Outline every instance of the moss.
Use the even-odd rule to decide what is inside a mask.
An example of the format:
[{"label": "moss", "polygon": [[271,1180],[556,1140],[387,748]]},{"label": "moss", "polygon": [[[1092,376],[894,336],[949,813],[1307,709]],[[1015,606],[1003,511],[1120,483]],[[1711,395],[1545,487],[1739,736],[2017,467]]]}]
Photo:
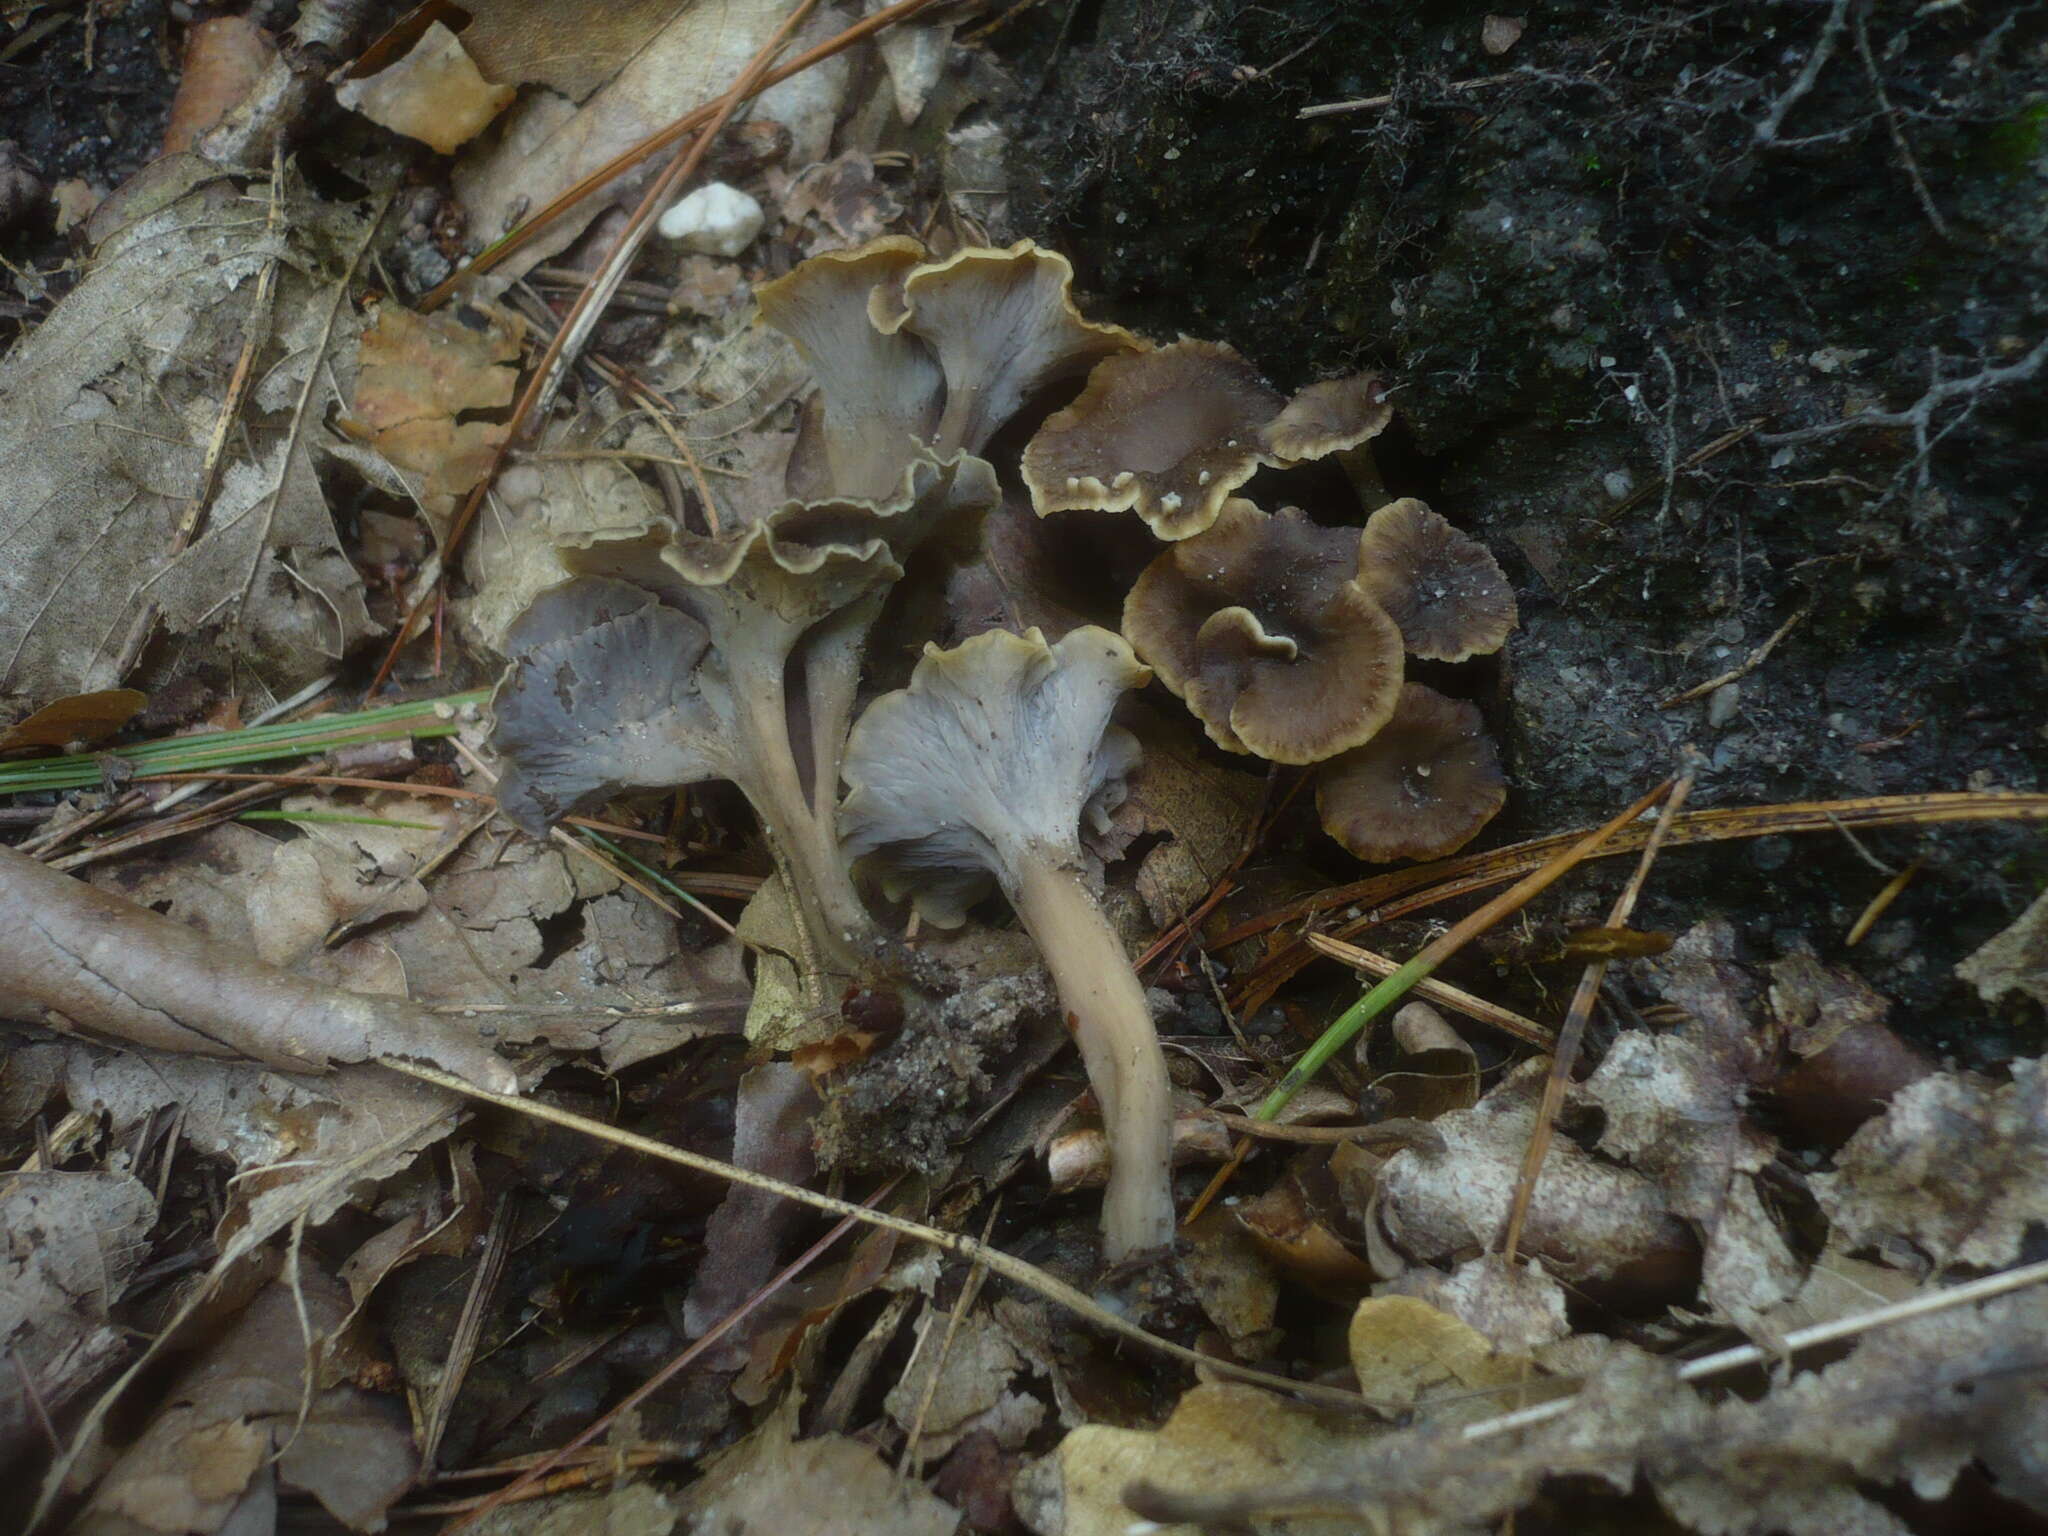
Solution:
[{"label": "moss", "polygon": [[1984,129],[1975,148],[1973,160],[1985,172],[2009,180],[2015,180],[2034,173],[2048,136],[2048,98],[2033,103],[2011,116]]}]

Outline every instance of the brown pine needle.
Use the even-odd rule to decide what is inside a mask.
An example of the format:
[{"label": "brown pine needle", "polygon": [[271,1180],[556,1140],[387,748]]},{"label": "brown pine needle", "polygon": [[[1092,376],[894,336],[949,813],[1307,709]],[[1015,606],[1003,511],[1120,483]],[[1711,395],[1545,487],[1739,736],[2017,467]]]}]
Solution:
[{"label": "brown pine needle", "polygon": [[[1588,963],[1569,1005],[1552,1054],[1551,1067],[1519,1174],[1500,1246],[1508,1263],[1514,1263],[1535,1189],[1553,1137],[1555,1125],[1593,1007],[1611,961],[1606,956]],[[1637,867],[1610,910],[1607,926],[1616,929],[1626,927],[1657,856],[1696,778],[1690,771],[1677,780],[1642,851]]]},{"label": "brown pine needle", "polygon": [[[1556,1033],[1540,1023],[1456,987],[1431,978],[1421,981],[1414,989],[1419,997],[1463,1014],[1546,1050],[1554,1046]],[[1381,979],[1390,976],[1400,968],[1400,962],[1323,934],[1311,932],[1304,937],[1308,945],[1322,955]]]},{"label": "brown pine needle", "polygon": [[1876,923],[1903,892],[1922,866],[1924,859],[1917,856],[1888,881],[1877,893],[1856,920],[1846,935],[1845,946],[1852,947],[1858,945],[1869,933]]}]

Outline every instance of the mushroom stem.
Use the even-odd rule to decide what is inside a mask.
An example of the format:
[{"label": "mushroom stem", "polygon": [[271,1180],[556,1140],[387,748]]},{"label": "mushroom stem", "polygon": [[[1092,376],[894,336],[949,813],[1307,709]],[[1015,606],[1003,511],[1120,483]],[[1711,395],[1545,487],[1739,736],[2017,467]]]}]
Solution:
[{"label": "mushroom stem", "polygon": [[742,785],[763,823],[802,933],[808,937],[805,986],[816,993],[819,971],[851,973],[858,968],[858,942],[873,926],[860,902],[838,845],[830,800],[815,808],[804,793],[790,738],[782,677],[763,670],[762,675],[734,679],[734,722],[750,771]]},{"label": "mushroom stem", "polygon": [[1075,872],[1049,850],[1035,850],[1011,866],[1010,901],[1045,959],[1101,1109],[1111,1158],[1103,1211],[1104,1256],[1111,1263],[1170,1242],[1176,1227],[1170,1176],[1172,1108],[1165,1060],[1142,988],[1121,942],[1089,890]]}]

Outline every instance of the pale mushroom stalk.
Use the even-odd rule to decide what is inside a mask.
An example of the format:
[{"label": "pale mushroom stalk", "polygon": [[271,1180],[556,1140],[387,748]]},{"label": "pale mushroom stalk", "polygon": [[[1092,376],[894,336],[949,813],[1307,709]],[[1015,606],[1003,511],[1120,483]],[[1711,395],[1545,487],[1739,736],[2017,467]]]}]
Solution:
[{"label": "pale mushroom stalk", "polygon": [[843,770],[850,789],[839,816],[847,856],[870,857],[891,897],[910,896],[927,922],[955,927],[992,882],[1004,892],[1042,953],[1102,1112],[1112,1160],[1103,1212],[1104,1255],[1113,1262],[1171,1241],[1175,1221],[1170,1181],[1171,1103],[1165,1061],[1142,989],[1122,944],[1086,881],[1078,831],[1084,819],[1102,828],[1139,756],[1135,739],[1109,722],[1118,695],[1150,676],[1119,635],[1084,626],[1050,647],[1035,628],[1023,636],[991,630],[948,652],[928,645],[908,688],[876,699],[852,730]]},{"label": "pale mushroom stalk", "polygon": [[1170,1242],[1175,1222],[1170,1186],[1162,1171],[1170,1168],[1172,1108],[1166,1065],[1143,990],[1119,938],[1081,878],[1050,858],[1025,856],[1005,884],[1006,893],[1045,960],[1102,1112],[1111,1161],[1102,1214],[1106,1254],[1111,1260]]}]

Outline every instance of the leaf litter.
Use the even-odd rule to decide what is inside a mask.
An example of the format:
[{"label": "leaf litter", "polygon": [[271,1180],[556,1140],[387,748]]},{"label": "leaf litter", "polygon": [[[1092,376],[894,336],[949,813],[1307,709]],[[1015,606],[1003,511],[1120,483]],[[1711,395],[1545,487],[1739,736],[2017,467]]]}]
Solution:
[{"label": "leaf litter", "polygon": [[[2024,1262],[2046,1221],[2041,1061],[1945,1066],[1903,1042],[1870,984],[1796,946],[1766,963],[1739,917],[1698,920],[1662,957],[1617,963],[1584,1077],[1568,1088],[1512,1260],[1499,1251],[1542,1109],[1548,1059],[1411,1003],[1268,1123],[1215,1112],[1261,1102],[1344,996],[1301,977],[1300,918],[1385,922],[1301,845],[1287,784],[1210,751],[1177,713],[1132,712],[1146,763],[1087,851],[1173,1053],[1176,1160],[1237,1168],[1242,1190],[1189,1225],[1173,1258],[1097,1275],[1085,1193],[1109,1168],[1098,1098],[1072,1069],[1030,951],[981,930],[914,950],[959,989],[926,1018],[859,986],[819,996],[798,913],[748,819],[715,789],[604,806],[625,847],[511,836],[488,801],[424,795],[480,776],[476,736],[394,757],[395,779],[279,794],[287,834],[216,824],[96,865],[91,886],[12,863],[1,1106],[8,1264],[0,1280],[0,1445],[52,1471],[38,1511],[87,1530],[271,1530],[294,1498],[357,1530],[431,1508],[490,1529],[1124,1532],[1138,1518],[1273,1530],[1483,1531],[1560,1501],[1636,1500],[1682,1530],[1904,1532],[1971,1478],[2012,1507],[2048,1509],[2036,1438],[2048,1318],[2040,1289],[1947,1305],[1957,1286]],[[770,217],[751,254],[642,262],[643,283],[682,280],[652,326],[604,331],[568,402],[516,443],[505,412],[552,310],[509,284],[555,254],[595,255],[639,183],[617,182],[455,305],[418,314],[398,291],[361,303],[371,264],[422,238],[382,201],[317,195],[286,160],[265,177],[166,159],[104,209],[86,275],[0,367],[0,465],[20,487],[0,575],[0,695],[48,705],[127,675],[263,701],[316,678],[438,587],[458,509],[498,467],[433,644],[489,668],[513,618],[561,575],[555,548],[635,537],[662,517],[755,517],[805,375],[791,348],[752,326],[746,295],[782,264],[914,228],[973,245],[969,190],[901,177],[896,123],[950,134],[959,94],[945,82],[950,16],[763,96],[768,162],[733,160]],[[464,67],[467,123],[439,143],[473,249],[720,92],[789,8],[651,0],[570,29],[501,5],[342,92],[373,119],[410,134]],[[1022,604],[1058,630],[1091,618],[1085,584],[1014,585],[1043,549],[1009,572],[941,573],[942,597],[891,622],[958,640]],[[2039,996],[2038,904],[1957,969],[1990,1000]],[[756,892],[736,940],[658,897],[634,870]],[[87,699],[5,738],[8,751],[121,732],[129,699]],[[377,591],[362,579],[377,519],[429,535]],[[447,1468],[509,1491],[560,1458],[567,1485],[489,1512]],[[1679,1360],[1730,1336],[1750,1339],[1741,1392]],[[800,1195],[843,1218],[888,1223],[838,1258]],[[430,1060],[498,1093],[467,1125],[459,1081],[375,1063]],[[48,807],[86,820],[118,805],[110,782]],[[1428,866],[1404,888],[1438,900],[1471,859]],[[870,656],[877,691],[908,674],[909,644]],[[795,1185],[875,1189],[867,1215]],[[556,1127],[510,1119],[522,1083]],[[1249,1147],[1231,1132],[1264,1124],[1299,1133]],[[654,1142],[715,1160],[651,1165]]]}]

